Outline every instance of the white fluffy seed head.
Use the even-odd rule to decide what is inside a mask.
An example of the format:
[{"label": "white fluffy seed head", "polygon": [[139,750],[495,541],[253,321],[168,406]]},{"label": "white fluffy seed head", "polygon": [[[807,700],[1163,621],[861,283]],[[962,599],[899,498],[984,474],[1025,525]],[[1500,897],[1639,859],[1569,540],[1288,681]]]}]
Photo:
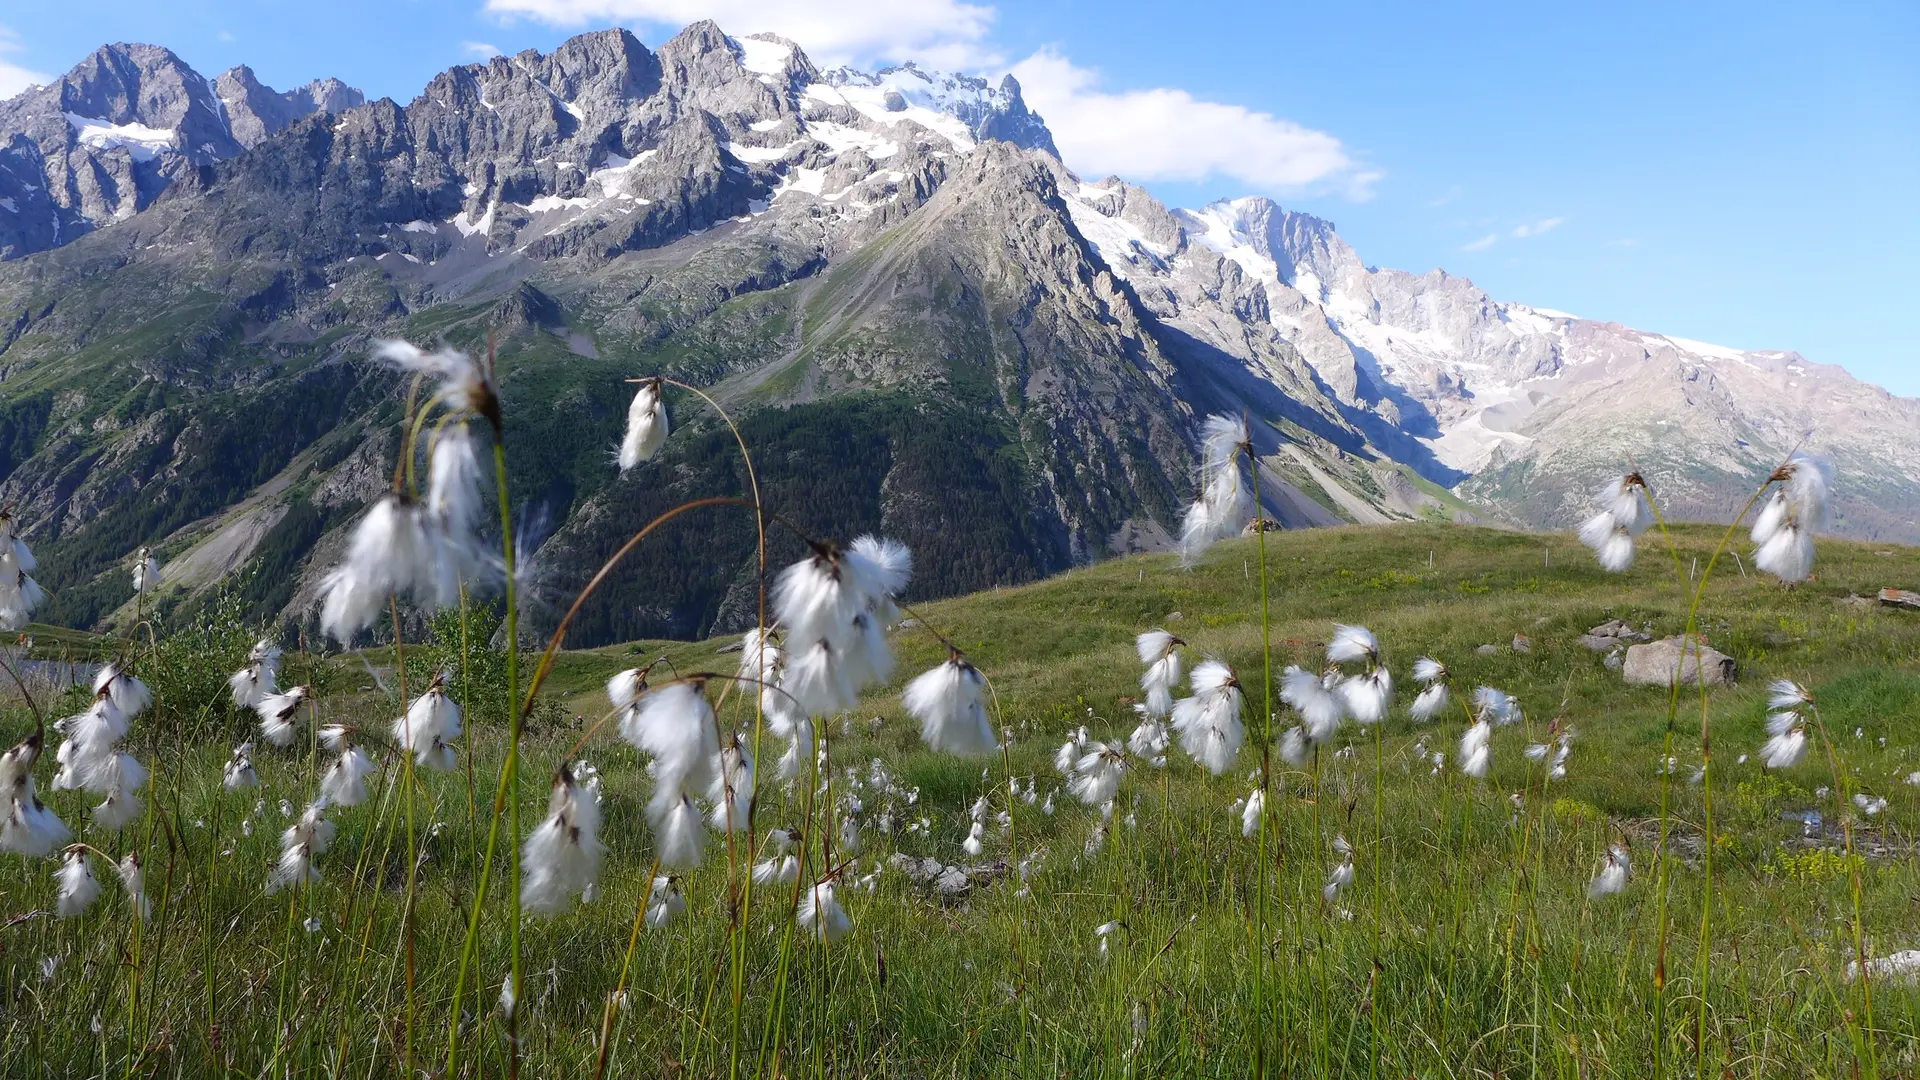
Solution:
[{"label": "white fluffy seed head", "polygon": [[1255,513],[1252,496],[1239,467],[1238,455],[1251,441],[1244,419],[1215,414],[1208,418],[1203,426],[1198,498],[1190,505],[1183,521],[1181,543],[1181,565],[1190,566],[1214,542],[1238,534]]},{"label": "white fluffy seed head", "polygon": [[625,472],[655,456],[668,437],[670,426],[663,395],[663,385],[657,378],[641,381],[630,404],[618,456],[619,470]]},{"label": "white fluffy seed head", "polygon": [[1381,665],[1361,674],[1348,677],[1339,685],[1339,693],[1346,712],[1359,724],[1372,725],[1385,719],[1391,703],[1393,686],[1390,671]]},{"label": "white fluffy seed head", "polygon": [[1610,517],[1614,526],[1624,531],[1630,536],[1638,536],[1652,524],[1653,517],[1644,482],[1638,473],[1634,473],[1609,480],[1596,491],[1593,504],[1603,513]]},{"label": "white fluffy seed head", "polygon": [[1436,682],[1424,689],[1415,699],[1409,709],[1410,716],[1417,722],[1429,722],[1437,718],[1448,706],[1450,699],[1450,688],[1445,682]]},{"label": "white fluffy seed head", "polygon": [[1189,681],[1193,694],[1175,703],[1171,715],[1171,725],[1179,735],[1183,749],[1215,775],[1221,775],[1230,768],[1244,740],[1244,728],[1241,718],[1244,697],[1239,683],[1231,668],[1218,659],[1208,659],[1195,666]]},{"label": "white fluffy seed head", "polygon": [[1180,640],[1173,634],[1163,629],[1156,628],[1139,633],[1136,638],[1136,650],[1142,664],[1151,666],[1166,656],[1176,647]]},{"label": "white fluffy seed head", "polygon": [[87,853],[81,849],[70,849],[63,854],[61,866],[56,876],[58,886],[57,899],[57,915],[62,918],[72,918],[84,912],[102,894],[102,887],[92,871]]},{"label": "white fluffy seed head", "polygon": [[1488,773],[1491,761],[1490,742],[1492,731],[1491,724],[1485,720],[1479,720],[1467,728],[1460,741],[1457,757],[1462,772],[1469,777],[1484,778]]},{"label": "white fluffy seed head", "polygon": [[1781,488],[1786,498],[1790,520],[1810,533],[1826,530],[1830,523],[1831,466],[1826,462],[1796,452],[1781,469],[1785,476]]},{"label": "white fluffy seed head", "polygon": [[1315,744],[1323,743],[1332,738],[1345,714],[1343,699],[1329,690],[1321,675],[1290,665],[1283,673],[1281,693],[1283,701],[1299,713],[1303,721],[1304,735]]},{"label": "white fluffy seed head", "polygon": [[809,931],[822,943],[833,943],[845,938],[852,929],[851,919],[837,898],[833,881],[829,879],[818,882],[803,891],[796,913],[796,922],[801,928]]},{"label": "white fluffy seed head", "polygon": [[452,767],[451,748],[463,734],[462,714],[459,706],[446,691],[444,674],[411,703],[405,713],[393,723],[393,739],[399,747],[414,754],[417,766],[442,771]]},{"label": "white fluffy seed head", "polygon": [[1113,799],[1128,767],[1126,755],[1120,747],[1099,742],[1090,742],[1085,748],[1086,752],[1075,763],[1072,775],[1068,783],[1069,791],[1085,805],[1098,806]]},{"label": "white fluffy seed head", "polygon": [[1810,704],[1813,700],[1809,692],[1799,684],[1789,679],[1775,679],[1769,686],[1769,707],[1775,710],[1793,709],[1805,704]]},{"label": "white fluffy seed head", "polygon": [[1241,823],[1243,837],[1251,838],[1258,832],[1264,809],[1264,792],[1256,787],[1248,796],[1242,808]]},{"label": "white fluffy seed head", "polygon": [[702,816],[690,800],[683,797],[675,800],[655,822],[659,863],[664,867],[679,870],[696,868],[703,862],[706,837]]},{"label": "white fluffy seed head", "polygon": [[1373,663],[1378,661],[1380,651],[1377,639],[1370,630],[1362,626],[1336,624],[1333,635],[1328,647],[1328,658],[1331,663],[1337,664],[1366,662]]},{"label": "white fluffy seed head", "polygon": [[347,746],[323,776],[320,789],[322,799],[334,805],[357,806],[366,802],[369,795],[365,780],[375,769],[374,763],[364,750],[357,746]]},{"label": "white fluffy seed head", "polygon": [[652,757],[656,789],[650,811],[657,831],[664,831],[665,816],[678,810],[686,795],[703,793],[715,783],[720,748],[715,718],[700,681],[681,681],[662,686],[643,695],[620,719],[620,736]]},{"label": "white fluffy seed head", "polygon": [[131,905],[139,918],[144,921],[151,915],[151,908],[144,889],[144,876],[141,858],[137,852],[130,852],[121,859],[116,868]]},{"label": "white fluffy seed head", "polygon": [[140,680],[116,664],[107,664],[96,676],[93,687],[96,697],[107,697],[128,720],[137,717],[151,705],[153,698],[151,690]]},{"label": "white fluffy seed head", "polygon": [[1777,531],[1757,548],[1753,556],[1755,568],[1791,583],[1806,580],[1810,575],[1815,556],[1815,550],[1811,533],[1799,525],[1787,524]]},{"label": "white fluffy seed head", "polygon": [[597,835],[601,821],[598,788],[581,784],[578,769],[563,765],[552,784],[547,815],[528,836],[522,848],[522,907],[538,915],[552,915],[568,909],[575,894],[589,900],[596,890],[598,873],[605,850]]},{"label": "white fluffy seed head", "polygon": [[676,876],[662,875],[653,879],[646,917],[647,927],[654,929],[663,928],[686,911],[687,901]]},{"label": "white fluffy seed head", "polygon": [[855,539],[849,546],[847,554],[855,561],[870,598],[875,600],[896,598],[904,592],[912,574],[912,559],[910,550],[897,540],[864,535]]},{"label": "white fluffy seed head", "polygon": [[374,341],[374,358],[410,373],[423,376],[436,382],[434,399],[457,411],[486,416],[498,422],[498,403],[487,372],[479,359],[454,349],[445,348],[429,353],[405,341],[384,339]]},{"label": "white fluffy seed head", "polygon": [[913,679],[903,691],[902,702],[907,712],[920,722],[923,741],[934,751],[971,756],[985,755],[998,749],[998,742],[984,706],[984,676],[961,656],[954,654],[945,662]]},{"label": "white fluffy seed head", "polygon": [[1518,721],[1522,716],[1519,704],[1511,695],[1490,686],[1481,686],[1476,689],[1474,695],[1474,714],[1477,720],[1504,726]]},{"label": "white fluffy seed head", "polygon": [[1793,768],[1804,759],[1810,742],[1803,727],[1794,726],[1772,736],[1763,746],[1762,755],[1767,767],[1775,769]]}]

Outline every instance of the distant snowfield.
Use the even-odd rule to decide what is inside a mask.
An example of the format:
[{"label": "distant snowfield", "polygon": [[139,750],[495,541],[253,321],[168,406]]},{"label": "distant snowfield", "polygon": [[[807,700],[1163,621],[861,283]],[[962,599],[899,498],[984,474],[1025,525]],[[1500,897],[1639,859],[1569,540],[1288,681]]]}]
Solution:
[{"label": "distant snowfield", "polygon": [[163,152],[178,149],[179,132],[171,129],[158,129],[137,123],[117,124],[85,117],[69,112],[64,115],[78,142],[99,149],[123,149],[135,160],[142,162],[152,161]]}]

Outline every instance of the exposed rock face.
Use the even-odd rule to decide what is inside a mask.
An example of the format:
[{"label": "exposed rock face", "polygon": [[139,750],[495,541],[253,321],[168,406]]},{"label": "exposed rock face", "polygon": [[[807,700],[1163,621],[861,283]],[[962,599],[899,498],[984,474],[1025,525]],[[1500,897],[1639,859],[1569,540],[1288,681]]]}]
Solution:
[{"label": "exposed rock face", "polygon": [[198,168],[227,159],[312,112],[359,106],[362,95],[331,79],[282,96],[259,84],[249,69],[239,67],[212,84],[164,47],[140,44],[105,45],[60,79],[0,103],[0,259],[14,258],[67,243],[93,228],[120,222],[147,208],[169,184]]},{"label": "exposed rock face", "polygon": [[1920,540],[1920,400],[1900,398],[1792,353],[1740,351],[1494,299],[1468,281],[1437,270],[1424,275],[1366,266],[1329,223],[1250,197],[1180,214],[1190,233],[1259,279],[1268,292],[1270,320],[1295,345],[1347,410],[1346,417],[1384,449],[1438,481],[1516,522],[1565,529],[1585,514],[1585,493],[1635,460],[1673,517],[1726,520],[1793,447],[1830,457],[1842,478],[1835,501],[1838,530],[1855,536]]},{"label": "exposed rock face", "polygon": [[252,147],[314,113],[339,113],[364,104],[364,94],[334,78],[321,79],[289,92],[277,92],[259,82],[250,68],[243,65],[227,71],[215,80],[214,87],[225,110],[231,135],[242,147]]}]

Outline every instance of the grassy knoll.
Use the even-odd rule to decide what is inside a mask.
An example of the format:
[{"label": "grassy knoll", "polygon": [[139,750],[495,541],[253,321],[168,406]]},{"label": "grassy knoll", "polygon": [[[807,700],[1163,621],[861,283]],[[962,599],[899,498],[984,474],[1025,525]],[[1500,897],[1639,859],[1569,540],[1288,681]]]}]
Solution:
[{"label": "grassy knoll", "polygon": [[[1715,760],[1710,970],[1700,954],[1705,852],[1699,697],[1680,694],[1672,770],[1660,770],[1670,716],[1667,690],[1629,687],[1575,637],[1613,617],[1666,636],[1685,624],[1687,572],[1705,566],[1720,529],[1682,528],[1676,564],[1650,535],[1631,573],[1605,576],[1573,539],[1434,524],[1270,534],[1271,667],[1319,666],[1334,622],[1364,623],[1379,635],[1401,690],[1380,731],[1347,726],[1310,769],[1284,769],[1272,803],[1264,919],[1259,859],[1234,804],[1251,790],[1265,708],[1255,540],[1219,544],[1193,572],[1160,555],[1117,559],[1029,585],[930,603],[916,614],[951,637],[993,681],[1021,797],[1009,801],[1002,762],[927,753],[897,702],[899,684],[945,655],[930,634],[897,630],[895,680],[823,732],[828,764],[816,786],[775,781],[776,739],[764,737],[761,823],[838,836],[849,814],[860,832],[841,894],[856,928],[830,948],[797,939],[782,963],[794,887],[755,889],[748,912],[739,1007],[733,1005],[727,878],[745,843],[714,838],[677,921],[639,930],[608,1076],[1249,1076],[1406,1076],[1909,1075],[1920,1069],[1920,989],[1875,981],[1870,1025],[1859,984],[1847,982],[1856,879],[1869,954],[1920,948],[1920,879],[1912,839],[1920,808],[1920,616],[1851,598],[1920,581],[1920,550],[1822,541],[1814,581],[1790,590],[1727,559],[1717,568],[1701,615],[1709,643],[1740,662],[1738,686],[1714,691],[1707,709]],[[0,871],[7,1073],[17,1075],[400,1075],[445,1064],[453,984],[504,739],[497,725],[474,725],[468,770],[416,775],[411,820],[389,763],[369,805],[339,809],[318,885],[266,894],[280,833],[313,793],[326,752],[258,752],[259,791],[223,792],[220,765],[251,725],[222,707],[164,697],[131,740],[156,773],[152,812],[122,835],[84,827],[88,796],[44,796],[83,839],[114,855],[140,847],[155,915],[139,931],[119,895],[72,920],[53,919],[53,863],[8,856]],[[522,822],[538,821],[552,770],[571,752],[601,771],[609,854],[595,901],[523,927],[527,976],[516,1015],[526,1076],[590,1076],[653,859],[644,764],[607,729],[571,750],[607,707],[598,686],[616,670],[664,656],[680,672],[735,669],[724,640],[638,643],[563,654],[525,746]],[[1138,766],[1123,779],[1109,829],[1068,795],[1051,759],[1070,729],[1124,741],[1140,676],[1132,636],[1160,624],[1236,668],[1248,694],[1249,742],[1227,776],[1209,777],[1175,747],[1164,770]],[[1855,860],[1843,856],[1830,768],[1819,751],[1789,771],[1760,768],[1768,680],[1797,679],[1813,690],[1852,788],[1889,800],[1884,812],[1855,817]],[[1428,726],[1407,719],[1412,661],[1426,654],[1446,662],[1462,695],[1485,683],[1517,695],[1529,719],[1494,734],[1492,774],[1469,781],[1450,762],[1465,721],[1458,706]],[[480,930],[480,995],[463,1000],[461,1074],[505,1074],[507,1026],[497,1005],[509,930],[501,903]],[[400,690],[374,681],[383,656],[322,662],[320,716],[384,733]],[[1664,791],[1674,837],[1664,1005],[1656,1005],[1658,852]],[[965,896],[941,896],[891,864],[896,851],[975,868]],[[1577,729],[1565,778],[1547,782],[1522,750],[1557,718]],[[1589,901],[1586,890],[1611,843],[1627,845],[1634,873],[1624,894]],[[963,854],[971,805],[983,794],[1012,827],[989,821],[980,858]],[[1323,900],[1338,835],[1354,847],[1355,883]],[[410,827],[419,862],[411,935],[403,934]],[[723,722],[752,727],[752,700],[733,693],[719,707]],[[33,727],[17,706],[4,715],[9,743]],[[208,666],[238,668],[245,648]]]}]

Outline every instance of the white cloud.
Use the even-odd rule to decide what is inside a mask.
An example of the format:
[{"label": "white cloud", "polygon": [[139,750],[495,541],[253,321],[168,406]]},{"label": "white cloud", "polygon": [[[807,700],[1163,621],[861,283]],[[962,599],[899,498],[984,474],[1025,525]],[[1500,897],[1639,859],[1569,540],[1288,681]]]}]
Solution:
[{"label": "white cloud", "polygon": [[[31,86],[44,84],[51,81],[52,76],[0,59],[0,100],[10,99]],[[24,51],[16,33],[4,24],[0,24],[0,57]]]},{"label": "white cloud", "polygon": [[597,22],[635,21],[677,28],[702,19],[712,19],[730,35],[771,32],[797,41],[815,62],[830,64],[913,58],[934,66],[957,67],[986,66],[998,59],[983,43],[996,14],[994,8],[955,0],[785,0],[777,5],[758,0],[486,0],[485,10],[504,18],[531,18],[554,25],[572,27]]},{"label": "white cloud", "polygon": [[1480,238],[1463,245],[1460,250],[1468,252],[1477,252],[1486,250],[1494,245],[1499,239],[1499,233],[1488,233]]},{"label": "white cloud", "polygon": [[494,57],[505,55],[504,51],[497,46],[487,42],[471,41],[464,41],[460,44],[464,52],[480,60],[489,60]]},{"label": "white cloud", "polygon": [[1044,117],[1067,164],[1089,176],[1116,174],[1135,180],[1201,181],[1221,175],[1273,192],[1332,186],[1355,198],[1366,198],[1382,173],[1360,169],[1336,137],[1241,105],[1201,100],[1181,89],[1159,88],[1110,92],[1098,89],[1098,73],[1077,66],[1055,50],[1045,49],[1012,67],[1030,106]]},{"label": "white cloud", "polygon": [[229,30],[221,30],[216,35],[217,40],[223,43],[231,43],[236,40],[235,36]]},{"label": "white cloud", "polygon": [[1512,236],[1516,238],[1525,238],[1542,235],[1556,228],[1567,220],[1563,217],[1556,216],[1529,223],[1524,223],[1512,229]]}]

